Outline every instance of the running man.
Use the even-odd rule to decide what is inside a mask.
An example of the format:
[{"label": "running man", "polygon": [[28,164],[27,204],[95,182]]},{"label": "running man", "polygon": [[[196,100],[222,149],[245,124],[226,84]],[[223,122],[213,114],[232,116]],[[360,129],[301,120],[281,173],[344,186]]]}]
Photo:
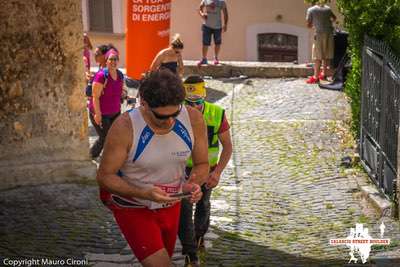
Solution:
[{"label": "running man", "polygon": [[[200,186],[207,178],[209,167],[207,157],[207,140],[205,124],[201,113],[193,108],[181,105],[185,98],[185,92],[181,79],[168,70],[160,70],[151,73],[144,77],[139,90],[141,105],[121,115],[114,123],[108,133],[102,159],[98,171],[97,178],[100,188],[100,196],[102,200],[112,211],[118,225],[134,253],[143,266],[170,267],[179,225],[180,203],[178,198],[174,194],[184,192],[189,193],[190,202],[195,203],[202,197]],[[185,166],[189,156],[193,158],[193,169],[185,182]]]},{"label": "running man", "polygon": [[[203,194],[202,198],[196,205],[194,220],[194,224],[192,213],[193,205],[187,200],[182,200],[179,235],[182,245],[182,254],[185,255],[185,262],[186,266],[199,266],[197,251],[204,248],[204,236],[208,230],[210,222],[210,200],[212,189],[218,185],[222,173],[230,159],[232,152],[232,143],[229,129],[230,127],[226,117],[224,109],[217,105],[205,101],[206,93],[204,81],[200,76],[189,76],[184,83],[186,91],[186,104],[195,108],[203,113],[203,117],[207,125],[208,141],[208,159],[210,167],[210,173],[205,184],[201,187]],[[191,158],[187,164],[187,173],[190,173],[194,166]],[[220,158],[218,158],[219,154],[219,143],[223,144]]]}]

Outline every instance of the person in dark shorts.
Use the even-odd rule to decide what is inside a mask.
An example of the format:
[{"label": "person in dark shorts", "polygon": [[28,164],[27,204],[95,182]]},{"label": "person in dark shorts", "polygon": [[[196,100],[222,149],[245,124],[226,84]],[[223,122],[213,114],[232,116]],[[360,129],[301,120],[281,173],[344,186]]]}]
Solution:
[{"label": "person in dark shorts", "polygon": [[[202,0],[200,4],[199,13],[203,20],[202,29],[202,59],[198,63],[199,67],[201,65],[208,64],[207,55],[209,46],[211,45],[211,39],[214,38],[214,50],[215,54],[214,63],[215,65],[219,64],[219,54],[221,46],[222,40],[222,32],[227,32],[228,22],[228,12],[226,2],[223,0]],[[222,24],[222,12],[224,15],[224,23]]]}]

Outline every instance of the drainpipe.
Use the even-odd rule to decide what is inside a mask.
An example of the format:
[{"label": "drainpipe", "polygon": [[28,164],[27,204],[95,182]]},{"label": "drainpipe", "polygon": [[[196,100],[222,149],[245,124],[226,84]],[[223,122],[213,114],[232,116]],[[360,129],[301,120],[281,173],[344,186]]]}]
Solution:
[{"label": "drainpipe", "polygon": [[399,126],[398,133],[398,137],[397,156],[397,168],[396,173],[397,171],[396,178],[396,184],[394,200],[394,213],[393,211],[394,216],[398,219],[400,218],[400,210],[399,206],[400,200],[400,160],[400,141],[399,143],[400,137],[400,128]]}]

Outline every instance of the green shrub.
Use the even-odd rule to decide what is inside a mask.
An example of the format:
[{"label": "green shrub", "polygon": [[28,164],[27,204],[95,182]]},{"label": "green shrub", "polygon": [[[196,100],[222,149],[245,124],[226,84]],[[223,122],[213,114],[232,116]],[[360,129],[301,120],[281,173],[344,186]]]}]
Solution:
[{"label": "green shrub", "polygon": [[358,136],[360,124],[361,94],[361,78],[362,62],[361,62],[363,42],[365,35],[387,42],[396,54],[400,54],[400,0],[337,0],[338,7],[345,19],[345,27],[349,34],[349,50],[352,62],[352,69],[346,82],[345,89],[346,94],[350,97],[351,101],[353,123],[352,127],[354,136]]}]

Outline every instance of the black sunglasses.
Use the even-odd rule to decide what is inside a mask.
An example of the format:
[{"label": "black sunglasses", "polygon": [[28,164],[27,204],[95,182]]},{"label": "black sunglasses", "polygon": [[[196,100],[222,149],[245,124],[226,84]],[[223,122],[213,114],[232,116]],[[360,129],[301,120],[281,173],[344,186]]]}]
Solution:
[{"label": "black sunglasses", "polygon": [[119,58],[117,57],[109,57],[108,60],[113,61],[119,61]]},{"label": "black sunglasses", "polygon": [[156,112],[150,108],[151,111],[156,118],[160,120],[166,120],[170,118],[175,118],[180,114],[182,107],[182,105],[180,105],[179,110],[172,114],[165,115],[161,114],[160,114]]},{"label": "black sunglasses", "polygon": [[188,100],[185,100],[185,104],[189,105],[190,106],[200,105],[204,103],[205,100],[201,98],[201,99],[196,100],[192,101]]}]

